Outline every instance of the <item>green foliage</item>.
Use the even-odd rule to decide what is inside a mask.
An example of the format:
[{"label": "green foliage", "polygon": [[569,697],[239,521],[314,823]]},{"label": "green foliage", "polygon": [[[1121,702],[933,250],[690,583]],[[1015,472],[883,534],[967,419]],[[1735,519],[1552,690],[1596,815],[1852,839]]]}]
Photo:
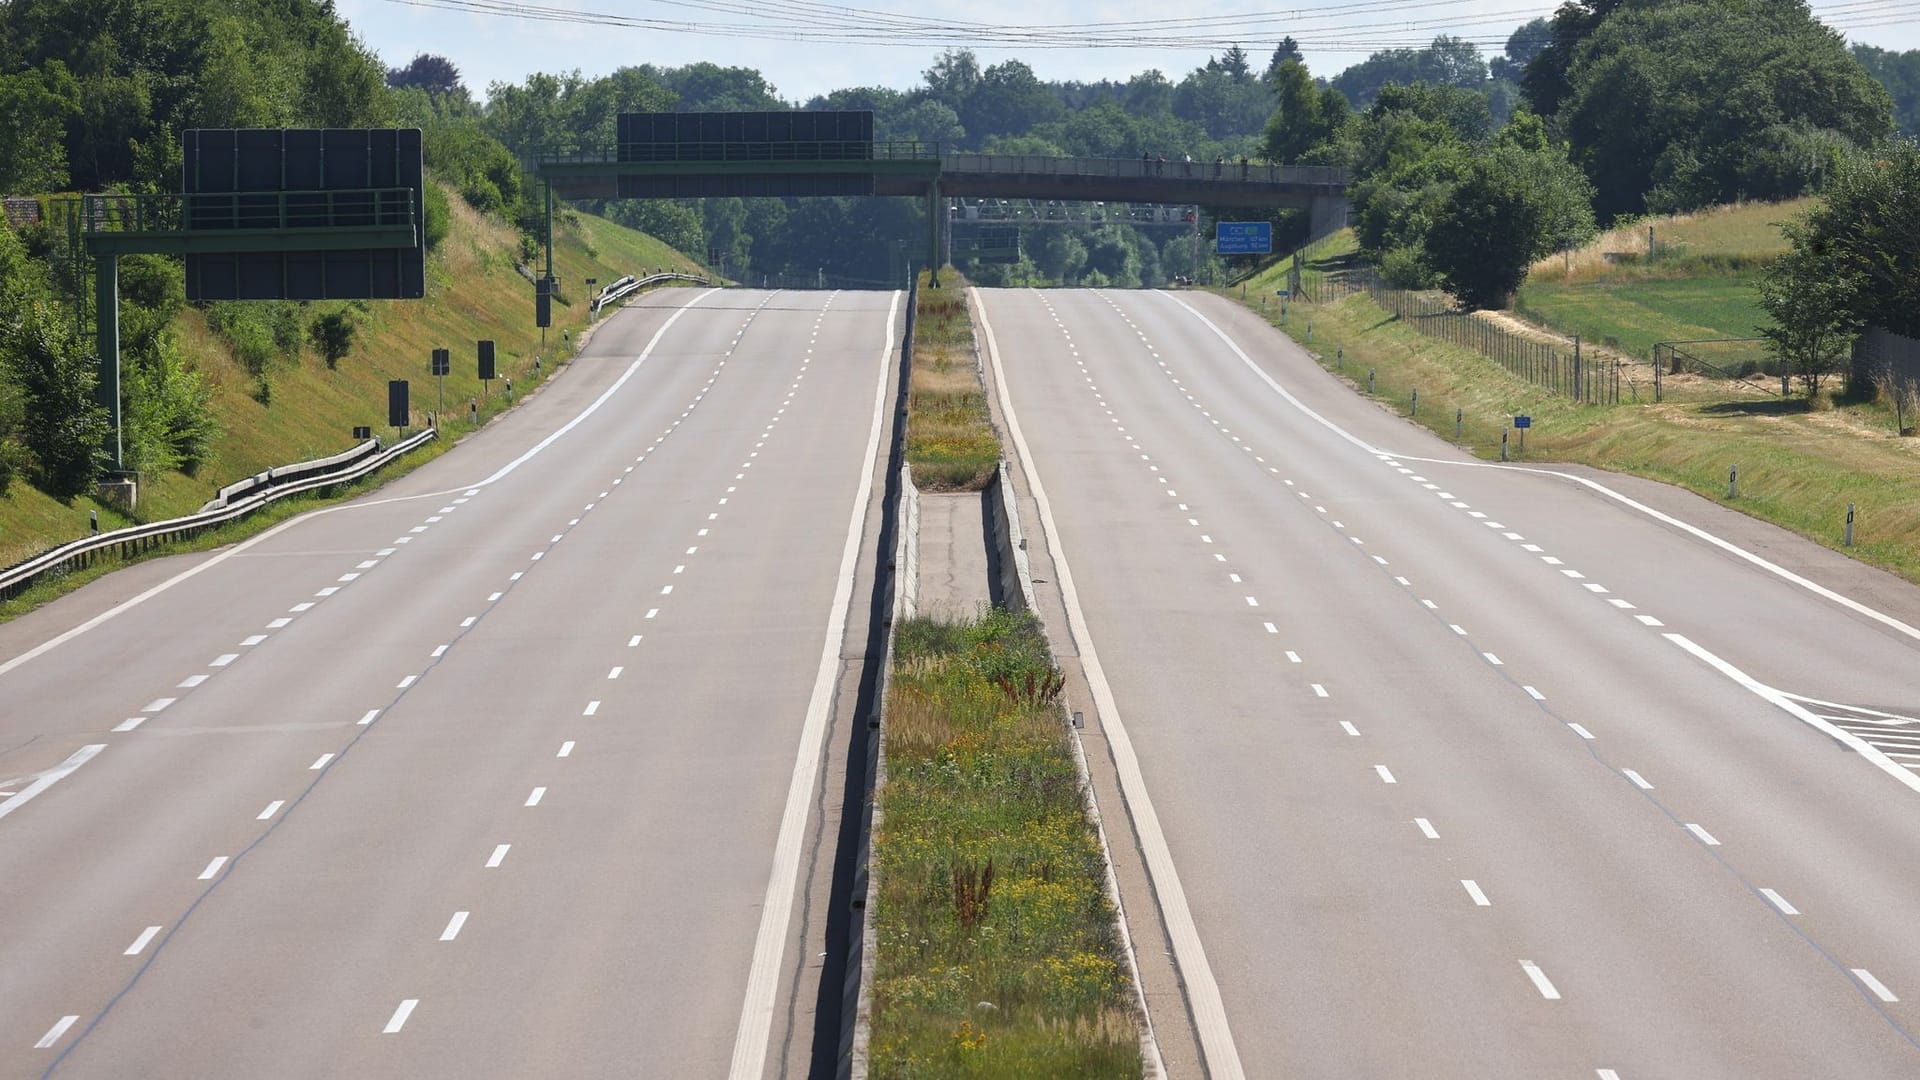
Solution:
[{"label": "green foliage", "polygon": [[227,342],[234,355],[251,375],[263,375],[276,358],[296,358],[300,347],[302,324],[299,305],[294,302],[222,301],[207,305],[205,314],[209,328]]},{"label": "green foliage", "polygon": [[1277,107],[1267,122],[1263,133],[1265,153],[1269,159],[1286,163],[1300,162],[1314,149],[1328,143],[1349,118],[1347,99],[1334,87],[1316,87],[1304,64],[1289,59],[1269,74],[1268,82],[1277,101]]},{"label": "green foliage", "polygon": [[1370,105],[1384,88],[1391,84],[1426,84],[1481,91],[1488,78],[1488,66],[1475,45],[1461,38],[1440,35],[1425,49],[1396,48],[1373,53],[1367,60],[1348,68],[1332,79],[1331,86],[1356,105],[1363,107]]},{"label": "green foliage", "polygon": [[1853,284],[1840,300],[1859,321],[1910,337],[1920,337],[1920,145],[1912,140],[1892,140],[1879,151],[1851,156],[1842,163],[1823,200],[1813,207],[1802,225],[1786,230],[1798,257],[1816,259],[1803,267],[1815,273],[1820,260],[1831,260],[1837,273]]},{"label": "green foliage", "polygon": [[1462,178],[1438,210],[1425,239],[1426,261],[1436,273],[1441,284],[1468,309],[1505,307],[1533,261],[1562,244],[1582,243],[1594,233],[1590,186],[1560,151],[1540,145],[1544,137],[1537,124],[1524,126],[1512,139],[1502,139],[1491,152],[1473,157]]},{"label": "green foliage", "polygon": [[[1815,20],[1799,0],[1675,0],[1667,3],[1623,6],[1606,16],[1572,48],[1557,119],[1573,143],[1574,155],[1597,187],[1596,210],[1603,220],[1638,212],[1682,210],[1739,199],[1785,198],[1813,189],[1837,162],[1844,146],[1870,146],[1891,132],[1889,96],[1845,50],[1841,37]],[[1549,103],[1536,96],[1533,104],[1546,116]]]},{"label": "green foliage", "polygon": [[1763,271],[1759,283],[1759,300],[1772,322],[1759,328],[1777,358],[1799,378],[1809,398],[1817,394],[1823,378],[1845,367],[1851,344],[1864,323],[1849,307],[1863,285],[1860,275],[1847,265],[1844,253],[1804,222],[1794,221],[1782,226],[1794,247]]},{"label": "green foliage", "polygon": [[59,306],[42,295],[11,296],[0,318],[0,356],[16,389],[25,414],[18,430],[19,441],[31,457],[30,471],[34,484],[54,497],[67,500],[90,489],[98,472],[102,447],[110,429],[105,414],[94,401],[97,360],[84,349]]},{"label": "green foliage", "polygon": [[308,336],[315,348],[321,355],[329,369],[336,368],[340,360],[350,354],[357,329],[357,321],[350,307],[317,314],[308,327]]},{"label": "green foliage", "polygon": [[1920,137],[1920,49],[1894,52],[1862,44],[1853,44],[1850,50],[1853,57],[1887,90],[1893,101],[1895,121],[1900,131],[1910,137]]},{"label": "green foliage", "polygon": [[128,401],[123,414],[122,442],[127,465],[147,478],[174,469],[193,475],[208,456],[220,430],[212,410],[212,389],[197,372],[187,367],[171,334],[165,335],[152,352],[124,364],[123,387]]},{"label": "green foliage", "polygon": [[78,87],[62,60],[51,60],[41,69],[0,75],[0,192],[41,192],[61,190],[67,183],[67,160],[64,133],[66,121],[79,112]]},{"label": "green foliage", "polygon": [[423,196],[425,217],[423,238],[428,251],[436,251],[449,234],[451,227],[451,206],[445,190],[435,178],[430,178],[423,188]]}]

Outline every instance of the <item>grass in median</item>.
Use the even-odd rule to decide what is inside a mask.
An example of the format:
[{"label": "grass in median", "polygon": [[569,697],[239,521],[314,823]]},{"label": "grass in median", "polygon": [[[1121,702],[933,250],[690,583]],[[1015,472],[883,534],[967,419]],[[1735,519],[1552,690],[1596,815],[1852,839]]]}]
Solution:
[{"label": "grass in median", "polygon": [[979,491],[994,478],[1001,454],[975,361],[965,280],[950,269],[943,273],[943,286],[934,289],[923,272],[918,293],[905,455],[917,487],[924,491]]},{"label": "grass in median", "polygon": [[1060,680],[1039,624],[1031,615],[995,610],[972,622],[905,621],[898,627],[886,715],[886,779],[872,854],[877,891],[871,1070],[875,1078],[1135,1078],[1143,1070],[1132,996],[1104,887],[1104,854],[1087,815],[1058,695]]},{"label": "grass in median", "polygon": [[[1828,546],[1840,548],[1848,504],[1857,506],[1856,546],[1844,550],[1850,555],[1920,583],[1920,439],[1897,438],[1891,410],[1882,405],[1748,399],[1650,401],[1643,386],[1639,402],[1610,408],[1580,405],[1515,377],[1477,353],[1420,335],[1360,294],[1326,306],[1294,304],[1284,330],[1363,393],[1370,369],[1376,374],[1376,398],[1402,415],[1409,414],[1413,389],[1421,395],[1417,422],[1452,440],[1456,410],[1462,414],[1462,442],[1482,458],[1498,458],[1501,434],[1514,413],[1533,417],[1525,461],[1575,462],[1663,481],[1716,500],[1725,500],[1729,467],[1739,466],[1739,496],[1727,505]],[[1285,279],[1275,268],[1251,286],[1250,298],[1271,278]],[[1312,318],[1313,337],[1306,341],[1307,318]]]}]

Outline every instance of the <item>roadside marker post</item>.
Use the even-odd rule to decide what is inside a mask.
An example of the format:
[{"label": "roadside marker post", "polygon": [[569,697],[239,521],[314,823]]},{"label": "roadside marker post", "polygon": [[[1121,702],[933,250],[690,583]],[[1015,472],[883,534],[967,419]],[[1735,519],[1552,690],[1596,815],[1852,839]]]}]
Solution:
[{"label": "roadside marker post", "polygon": [[1855,505],[1849,502],[1847,510],[1845,524],[1845,536],[1844,545],[1849,547],[1853,546],[1854,539]]},{"label": "roadside marker post", "polygon": [[1369,369],[1368,378],[1368,393],[1371,397],[1375,391],[1375,378],[1376,374],[1375,369]]},{"label": "roadside marker post", "polygon": [[1501,450],[1501,461],[1505,462],[1510,460],[1509,449],[1509,432],[1504,429],[1502,433]]},{"label": "roadside marker post", "polygon": [[1730,467],[1728,485],[1728,499],[1733,499],[1737,497],[1737,463]]}]

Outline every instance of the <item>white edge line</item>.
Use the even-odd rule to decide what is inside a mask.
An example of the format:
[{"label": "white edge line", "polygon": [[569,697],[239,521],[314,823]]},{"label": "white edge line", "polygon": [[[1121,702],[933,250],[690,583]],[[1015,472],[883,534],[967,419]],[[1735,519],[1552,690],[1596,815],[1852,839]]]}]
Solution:
[{"label": "white edge line", "polygon": [[1067,619],[1106,734],[1127,807],[1131,813],[1185,987],[1209,1076],[1216,1080],[1244,1080],[1245,1074],[1226,1016],[1224,1005],[1162,828],[1148,792],[1140,764],[1087,627],[1048,498],[1016,416],[983,292],[974,292],[1005,421],[1020,458],[1023,476],[1037,505],[1055,564],[1056,578],[1065,602]]},{"label": "white edge line", "polygon": [[[0,664],[1,676],[112,619],[183,582],[311,518],[350,509],[358,509],[417,499],[443,497],[448,491],[363,502],[356,502],[318,509],[292,518],[203,561],[64,632]],[[643,352],[612,386],[566,424],[485,480],[461,487],[476,490],[503,478],[595,412],[638,370],[666,332],[686,311],[719,290],[708,290],[697,295],[671,315],[655,334]]]},{"label": "white edge line", "polygon": [[1782,692],[1764,684],[1680,634],[1669,632],[1662,636],[1760,697],[1812,727],[1847,746],[1913,791],[1920,794],[1920,777],[1894,761],[1881,751],[1853,734],[1831,723],[1795,702]]},{"label": "white edge line", "polygon": [[729,1068],[730,1080],[759,1080],[763,1075],[798,876],[802,840],[819,768],[828,717],[831,712],[864,525],[887,408],[887,393],[895,352],[894,330],[902,296],[897,290],[892,295],[880,357],[869,436],[861,466],[814,686],[798,745],[792,777],[780,825]]},{"label": "white edge line", "polygon": [[77,750],[60,764],[42,774],[32,783],[4,801],[0,801],[0,818],[4,818],[30,801],[59,781],[79,768],[105,748],[105,744],[88,744]]}]

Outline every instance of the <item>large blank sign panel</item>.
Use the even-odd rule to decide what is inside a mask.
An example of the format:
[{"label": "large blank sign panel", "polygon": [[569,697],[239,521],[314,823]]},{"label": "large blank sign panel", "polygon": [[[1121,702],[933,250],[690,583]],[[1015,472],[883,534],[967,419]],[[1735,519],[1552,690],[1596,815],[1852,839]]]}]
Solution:
[{"label": "large blank sign panel", "polygon": [[[187,291],[189,300],[415,299],[424,296],[423,248],[419,235],[424,223],[421,134],[417,129],[195,129],[182,133],[186,230],[233,231],[236,251],[187,256]],[[411,247],[339,248],[354,229],[410,226],[415,236]]]}]

